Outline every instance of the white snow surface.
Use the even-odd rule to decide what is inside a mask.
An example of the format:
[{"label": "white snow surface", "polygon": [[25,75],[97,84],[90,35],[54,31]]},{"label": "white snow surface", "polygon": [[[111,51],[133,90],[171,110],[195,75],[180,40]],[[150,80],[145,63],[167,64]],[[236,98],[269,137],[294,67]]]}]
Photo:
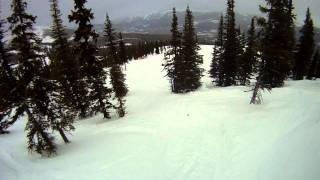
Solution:
[{"label": "white snow surface", "polygon": [[49,36],[45,36],[42,40],[42,43],[53,43],[54,41],[54,39],[53,38]]},{"label": "white snow surface", "polygon": [[[130,89],[126,104],[128,113],[125,118],[119,119],[114,115],[113,120],[104,120],[101,115],[85,120],[76,123],[76,131],[70,136],[72,143],[65,145],[57,134],[58,155],[50,158],[45,158],[35,154],[28,153],[26,149],[26,141],[24,129],[25,121],[21,120],[11,128],[11,134],[0,136],[0,180],[87,180],[91,179],[106,180],[320,180],[320,81],[287,81],[285,87],[273,89],[271,93],[265,92],[263,96],[264,100],[262,105],[249,105],[251,92],[246,92],[250,87],[235,87],[219,88],[213,86],[207,74],[202,78],[203,86],[198,91],[182,95],[178,95],[170,93],[168,80],[163,76],[166,72],[162,71],[163,55],[154,55],[142,60],[132,61],[127,67],[127,83]],[[208,71],[211,59],[212,46],[203,46],[200,52],[204,57],[204,68]]]}]

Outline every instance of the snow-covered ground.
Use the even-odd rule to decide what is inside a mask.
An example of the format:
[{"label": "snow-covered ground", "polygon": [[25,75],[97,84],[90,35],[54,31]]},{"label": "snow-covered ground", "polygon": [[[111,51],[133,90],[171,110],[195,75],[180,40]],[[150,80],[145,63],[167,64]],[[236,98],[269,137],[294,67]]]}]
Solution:
[{"label": "snow-covered ground", "polygon": [[[174,95],[169,92],[169,85],[161,66],[163,55],[155,55],[142,60],[133,61],[128,65],[127,76],[130,93],[127,99],[128,115],[122,119],[103,120],[102,115],[76,123],[76,132],[71,136],[72,144],[64,145],[60,139],[58,156],[50,158],[43,158],[35,154],[29,154],[26,150],[26,141],[24,129],[25,122],[21,121],[11,128],[11,134],[0,136],[0,180],[66,180],[87,180],[91,179],[112,180],[320,180],[320,81],[289,81],[284,88],[274,89],[271,94],[265,91],[263,105],[249,105],[251,93],[248,87],[238,87],[218,88],[211,85],[210,80],[207,76],[203,78],[203,87],[198,91],[183,95]],[[201,54],[203,54],[205,62],[204,66],[207,70],[210,64],[212,46],[202,46]]]}]

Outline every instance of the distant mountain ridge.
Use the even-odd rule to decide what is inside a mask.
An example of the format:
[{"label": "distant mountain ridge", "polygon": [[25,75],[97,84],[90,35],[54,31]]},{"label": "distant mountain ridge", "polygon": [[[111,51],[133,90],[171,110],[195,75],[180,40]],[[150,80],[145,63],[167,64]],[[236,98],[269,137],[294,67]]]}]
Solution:
[{"label": "distant mountain ridge", "polygon": [[[166,12],[155,13],[148,15],[144,17],[135,17],[131,18],[121,21],[114,21],[114,28],[125,33],[137,33],[160,34],[169,34],[171,25],[172,17],[172,11],[164,11]],[[211,36],[209,35],[215,34],[216,30],[218,27],[219,21],[221,14],[220,12],[193,12],[195,25],[197,31],[201,36],[201,34]],[[250,23],[250,21],[253,16],[246,16],[237,14],[237,22],[241,28],[247,29]],[[183,25],[184,20],[185,12],[177,12],[179,23],[181,30]],[[97,30],[100,32],[103,30],[103,25],[96,25]]]},{"label": "distant mountain ridge", "polygon": [[[134,17],[128,18],[124,20],[118,21],[113,21],[114,29],[118,32],[123,32],[124,36],[137,39],[136,41],[151,40],[166,40],[170,39],[170,33],[172,17],[172,10],[162,12],[150,14],[143,17]],[[219,23],[221,12],[193,12],[195,25],[198,36],[200,42],[204,44],[212,44],[216,36],[216,34]],[[251,18],[255,15],[246,15],[236,14],[236,18],[237,26],[240,27],[242,32],[247,32],[248,29],[251,22]],[[180,29],[181,31],[184,23],[185,11],[178,11],[177,14],[179,22]],[[315,38],[316,42],[320,45],[320,29],[315,27]],[[101,35],[104,28],[104,24],[96,24],[95,28]],[[297,39],[299,36],[299,31],[301,27],[297,27],[296,31]],[[73,32],[73,29],[68,29],[68,34],[71,36]],[[47,29],[44,34],[44,36],[49,35],[50,31]]]},{"label": "distant mountain ridge", "polygon": [[[143,17],[134,17],[130,18],[120,21],[114,21],[114,28],[118,31],[125,33],[155,34],[170,34],[171,23],[172,19],[172,10],[150,14]],[[200,39],[212,42],[215,38],[221,14],[221,12],[193,12],[196,30]],[[254,15],[248,15],[236,14],[236,22],[238,27],[243,31],[247,32],[251,22],[251,20]],[[185,12],[178,10],[177,14],[181,31],[183,26],[184,20]],[[320,29],[315,27],[315,38],[316,42],[320,42]],[[103,32],[104,24],[96,24],[95,27],[98,32]],[[299,32],[300,27],[297,27],[297,37],[299,37]]]}]

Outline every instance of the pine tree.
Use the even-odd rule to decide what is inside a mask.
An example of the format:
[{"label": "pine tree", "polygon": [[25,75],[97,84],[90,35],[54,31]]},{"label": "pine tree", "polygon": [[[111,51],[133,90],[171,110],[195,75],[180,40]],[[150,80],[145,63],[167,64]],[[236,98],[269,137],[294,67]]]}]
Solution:
[{"label": "pine tree", "polygon": [[175,82],[181,84],[182,90],[181,88],[180,92],[188,92],[193,91],[197,89],[201,86],[201,81],[200,81],[202,74],[203,70],[199,67],[203,62],[202,56],[198,55],[198,51],[200,48],[197,41],[197,36],[195,31],[192,13],[188,5],[186,12],[184,28],[183,31],[182,41],[181,54],[182,67],[178,67],[176,75],[177,77]]},{"label": "pine tree", "polygon": [[287,78],[291,71],[292,67],[293,49],[292,45],[294,40],[293,41],[292,33],[287,33],[292,31],[292,24],[295,17],[293,16],[292,11],[293,7],[289,0],[266,0],[268,7],[261,7],[260,5],[260,10],[268,15],[268,19],[264,27],[264,37],[262,41],[262,60],[265,64],[263,65],[264,69],[262,80],[263,84],[267,84],[273,87],[280,87],[284,85],[284,80]]},{"label": "pine tree", "polygon": [[287,54],[288,62],[290,67],[290,71],[288,74],[288,76],[293,74],[293,70],[295,62],[296,41],[296,37],[295,32],[296,32],[295,23],[296,16],[294,13],[294,9],[293,1],[291,0],[287,0],[286,6],[287,12],[287,17],[286,15],[287,20],[287,24],[286,22],[287,28],[287,39],[286,43],[288,51],[288,56]]},{"label": "pine tree", "polygon": [[317,67],[320,67],[320,49],[317,49],[317,50],[314,56],[313,55],[313,59],[308,72],[307,79],[312,80],[313,78],[317,78]]},{"label": "pine tree", "polygon": [[67,39],[66,33],[62,23],[60,11],[58,7],[58,0],[50,0],[53,23],[51,28],[52,36],[54,40],[52,46],[48,55],[51,61],[51,78],[56,82],[55,91],[54,95],[52,95],[52,100],[53,102],[51,106],[52,109],[51,114],[51,121],[53,129],[58,131],[65,142],[68,143],[69,141],[64,132],[65,131],[75,130],[73,124],[76,114],[77,102],[77,98],[80,94],[76,94],[78,89],[77,80],[78,80],[77,71],[77,65],[72,56],[72,50],[69,43]]},{"label": "pine tree", "polygon": [[33,25],[36,19],[37,18],[26,12],[27,3],[23,0],[13,0],[11,5],[12,13],[8,20],[10,24],[10,28],[12,35],[11,48],[16,51],[16,61],[17,65],[14,73],[17,81],[16,85],[12,93],[19,99],[15,103],[13,121],[15,121],[26,112],[28,119],[26,127],[28,142],[28,149],[31,151],[35,151],[44,155],[50,155],[56,152],[56,148],[53,141],[53,138],[48,131],[50,128],[49,116],[48,116],[50,109],[49,105],[50,103],[50,99],[49,94],[51,90],[52,84],[47,78],[47,68],[46,63],[41,53],[40,43],[41,41],[33,31]]},{"label": "pine tree", "polygon": [[155,54],[160,54],[160,48],[159,41],[156,41],[154,47],[155,45]]},{"label": "pine tree", "polygon": [[223,28],[224,23],[223,19],[223,15],[221,15],[220,19],[220,23],[219,23],[217,39],[214,43],[213,52],[213,56],[212,61],[209,72],[210,76],[213,80],[214,83],[218,86],[222,86],[223,84],[224,75],[222,71],[222,60],[223,56],[224,34],[224,26]]},{"label": "pine tree", "polygon": [[95,55],[97,51],[96,43],[97,43],[98,34],[93,30],[93,26],[90,21],[94,18],[94,16],[90,9],[85,7],[86,0],[74,0],[74,9],[68,17],[70,22],[74,22],[79,25],[75,32],[74,41],[75,46],[74,53],[79,64],[79,71],[81,75],[80,87],[82,87],[81,94],[83,95],[81,99],[80,106],[81,111],[80,116],[82,117],[86,117],[91,114],[100,112],[104,114],[104,118],[110,118],[108,109],[112,106],[111,105],[108,100],[110,96],[110,90],[106,86],[106,73],[103,68],[104,67],[102,59],[98,59]]},{"label": "pine tree", "polygon": [[172,92],[176,93],[179,91],[180,87],[177,87],[177,84],[175,84],[176,75],[175,70],[178,67],[175,67],[181,63],[179,63],[181,59],[180,57],[181,43],[181,34],[178,29],[178,19],[176,14],[176,10],[177,9],[173,8],[173,15],[171,27],[171,38],[170,43],[171,49],[168,50],[165,54],[165,61],[164,68],[167,72],[166,76],[170,79],[171,89]]},{"label": "pine tree", "polygon": [[123,40],[122,33],[119,33],[119,63],[120,65],[124,65],[126,68],[126,65],[128,62],[127,52],[125,44]]},{"label": "pine tree", "polygon": [[128,92],[128,90],[125,83],[125,77],[121,70],[120,66],[122,62],[121,63],[120,58],[118,55],[116,46],[115,41],[115,34],[109,17],[107,14],[106,19],[105,26],[105,30],[104,30],[107,46],[107,63],[111,68],[110,70],[111,82],[115,96],[119,104],[115,106],[120,117],[124,117],[126,113],[125,108],[125,102],[124,98]]},{"label": "pine tree", "polygon": [[8,49],[6,48],[5,47],[4,36],[4,32],[3,28],[4,24],[4,20],[1,19],[0,22],[0,83],[0,90],[1,88],[0,95],[0,110],[1,108],[0,117],[0,134],[8,133],[9,132],[5,130],[15,122],[10,121],[10,120],[9,116],[14,106],[14,100],[15,100],[14,96],[11,92],[15,86],[16,80],[13,74],[13,71],[9,57]]},{"label": "pine tree", "polygon": [[257,60],[257,43],[255,29],[255,20],[256,19],[252,18],[250,29],[248,31],[247,45],[245,49],[245,53],[243,55],[239,64],[240,68],[240,81],[241,85],[245,85],[249,83],[252,75],[253,75],[255,66],[256,66]]},{"label": "pine tree", "polygon": [[313,21],[311,17],[310,9],[308,8],[306,15],[305,23],[300,32],[301,34],[300,38],[299,43],[298,51],[296,55],[295,70],[295,74],[294,79],[297,80],[302,80],[307,73],[307,70],[311,61],[314,50],[315,45],[314,38],[314,32]]},{"label": "pine tree", "polygon": [[236,85],[236,78],[238,69],[237,68],[238,53],[239,45],[239,41],[237,38],[237,31],[235,27],[235,14],[234,9],[235,5],[234,0],[228,0],[227,5],[228,5],[226,17],[225,28],[225,38],[224,49],[222,65],[222,69],[224,76],[224,81],[222,86],[227,86]]},{"label": "pine tree", "polygon": [[245,68],[246,61],[244,57],[245,50],[246,44],[246,38],[245,33],[242,33],[241,30],[240,25],[237,30],[237,36],[236,47],[237,57],[236,61],[237,69],[237,79],[235,80],[239,81],[240,85],[246,85],[250,83],[250,80],[245,78],[246,72],[244,66]]}]

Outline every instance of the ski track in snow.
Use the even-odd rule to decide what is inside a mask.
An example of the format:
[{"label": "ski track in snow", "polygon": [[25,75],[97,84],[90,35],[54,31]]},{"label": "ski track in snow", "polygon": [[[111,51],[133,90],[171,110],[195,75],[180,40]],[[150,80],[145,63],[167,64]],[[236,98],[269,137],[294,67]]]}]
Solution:
[{"label": "ski track in snow", "polygon": [[[11,128],[11,134],[0,136],[0,180],[18,179],[31,180],[61,180],[66,179],[85,180],[92,179],[115,180],[234,180],[315,180],[320,179],[319,165],[320,161],[320,117],[319,113],[320,101],[320,81],[287,81],[285,88],[273,89],[271,94],[266,91],[263,95],[264,101],[262,105],[249,105],[251,92],[246,92],[250,87],[234,87],[220,88],[212,86],[208,74],[202,78],[203,86],[196,92],[180,95],[170,93],[169,83],[162,71],[163,55],[155,55],[142,60],[133,61],[128,65],[127,76],[127,81],[130,92],[127,98],[127,107],[128,115],[122,119],[118,119],[115,115],[112,120],[103,120],[101,115],[85,120],[76,123],[76,131],[70,136],[72,143],[65,146],[57,134],[58,156],[50,158],[43,158],[37,155],[26,152],[26,141],[24,129],[25,121],[21,120]],[[204,55],[204,69],[209,70],[212,54],[212,46],[202,46],[200,54]]]}]

